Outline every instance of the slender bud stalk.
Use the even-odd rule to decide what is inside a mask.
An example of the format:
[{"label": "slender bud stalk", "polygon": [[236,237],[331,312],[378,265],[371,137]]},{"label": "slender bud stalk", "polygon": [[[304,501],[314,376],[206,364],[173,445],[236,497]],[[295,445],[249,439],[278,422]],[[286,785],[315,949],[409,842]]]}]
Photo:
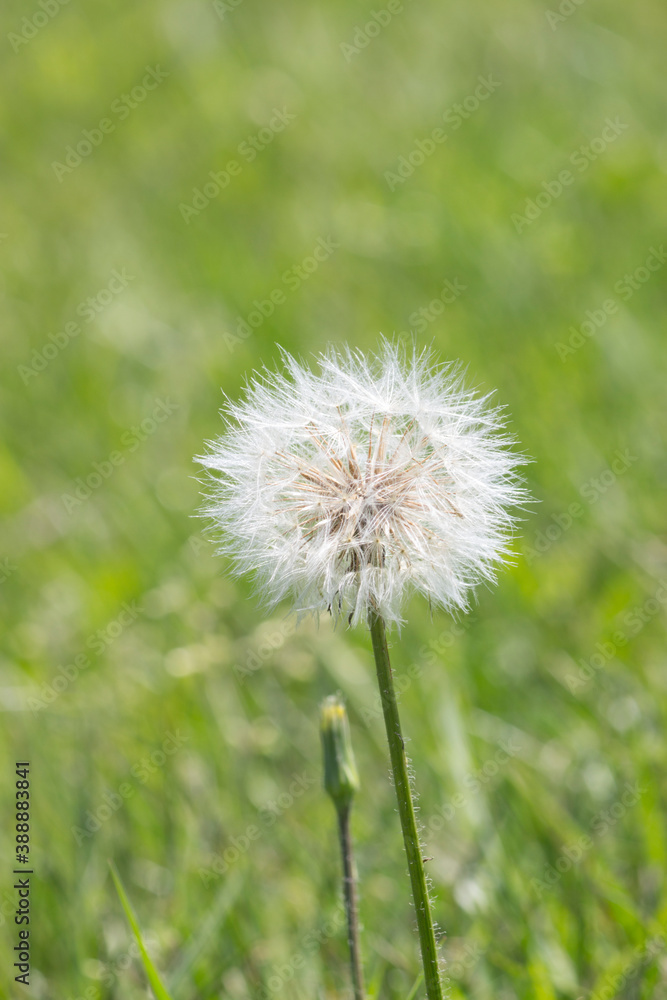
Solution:
[{"label": "slender bud stalk", "polygon": [[408,769],[386,638],[385,624],[382,617],[372,610],[369,613],[369,622],[391,759],[391,764],[416,913],[427,997],[431,1000],[442,1000],[443,996],[432,913],[409,779]]},{"label": "slender bud stalk", "polygon": [[365,995],[360,949],[360,938],[356,884],[357,880],[350,829],[350,809],[338,811],[339,835],[343,867],[343,882],[344,896],[347,918],[351,973],[355,1000],[365,1000]]},{"label": "slender bud stalk", "polygon": [[353,753],[348,720],[344,705],[338,696],[331,696],[324,701],[321,710],[321,733],[324,762],[324,785],[337,811],[339,837],[343,867],[343,892],[347,918],[351,973],[355,1000],[365,1000],[365,994],[361,961],[356,875],[350,827],[350,818],[352,799],[359,786],[359,781]]}]

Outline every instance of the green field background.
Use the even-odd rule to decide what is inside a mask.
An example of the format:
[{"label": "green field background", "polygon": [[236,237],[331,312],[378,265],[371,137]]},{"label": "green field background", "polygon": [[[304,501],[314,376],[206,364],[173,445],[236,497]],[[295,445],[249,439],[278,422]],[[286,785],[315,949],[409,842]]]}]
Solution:
[{"label": "green field background", "polygon": [[[262,612],[249,581],[234,582],[195,513],[201,500],[194,455],[220,431],[221,390],[235,399],[252,369],[277,363],[279,344],[307,359],[331,342],[373,351],[382,332],[465,363],[470,385],[495,393],[531,461],[526,478],[537,501],[518,526],[514,562],[457,622],[415,597],[392,647],[452,1000],[667,999],[667,846],[665,434],[665,9],[663,3],[474,1],[457,5],[425,0],[283,4],[197,0],[7,2],[3,8],[0,254],[3,292],[0,591],[4,627],[1,663],[0,996],[41,1000],[137,1000],[149,994],[107,867],[115,860],[173,1000],[327,1000],[349,996],[334,812],[321,789],[318,704],[336,690],[347,700],[363,789],[354,812],[366,972],[372,997],[406,1000],[420,966],[368,634]],[[32,849],[31,987],[14,983],[13,797],[16,760],[31,761]]]}]

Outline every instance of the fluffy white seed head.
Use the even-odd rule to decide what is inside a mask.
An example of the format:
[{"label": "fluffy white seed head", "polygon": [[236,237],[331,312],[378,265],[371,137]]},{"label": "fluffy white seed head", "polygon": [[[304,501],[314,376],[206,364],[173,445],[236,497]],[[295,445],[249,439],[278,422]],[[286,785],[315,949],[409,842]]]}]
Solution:
[{"label": "fluffy white seed head", "polygon": [[253,377],[241,402],[226,404],[226,431],[198,460],[211,471],[213,485],[204,511],[222,531],[222,551],[231,556],[237,573],[254,572],[267,603],[274,604],[290,594],[297,612],[328,610],[357,624],[373,608],[389,622],[400,622],[403,600],[413,589],[422,592],[431,602],[450,609],[467,607],[471,589],[482,580],[493,580],[497,564],[506,557],[513,521],[510,509],[527,499],[514,471],[522,458],[511,451],[500,412],[464,387],[459,367],[437,365],[429,352],[408,354],[384,340],[378,354],[367,358],[357,351],[330,349],[318,358],[318,371],[309,370],[283,351],[284,371]]}]

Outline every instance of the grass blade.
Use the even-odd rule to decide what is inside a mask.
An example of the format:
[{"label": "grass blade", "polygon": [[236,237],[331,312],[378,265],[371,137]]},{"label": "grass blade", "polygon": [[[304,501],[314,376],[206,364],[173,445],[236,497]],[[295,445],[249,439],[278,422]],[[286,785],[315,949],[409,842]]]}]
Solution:
[{"label": "grass blade", "polygon": [[127,920],[138,944],[143,963],[150,986],[157,1000],[171,1000],[145,948],[137,921],[115,865],[110,860],[109,865],[116,889]]},{"label": "grass blade", "polygon": [[181,987],[189,976],[195,963],[211,942],[235,902],[243,887],[243,880],[238,872],[231,875],[223,884],[219,890],[211,909],[200,925],[192,934],[184,949],[180,960],[175,970],[168,980],[169,986],[174,994],[178,995]]},{"label": "grass blade", "polygon": [[406,999],[407,1000],[413,1000],[416,995],[417,991],[421,984],[424,978],[423,972],[420,972],[411,990]]}]

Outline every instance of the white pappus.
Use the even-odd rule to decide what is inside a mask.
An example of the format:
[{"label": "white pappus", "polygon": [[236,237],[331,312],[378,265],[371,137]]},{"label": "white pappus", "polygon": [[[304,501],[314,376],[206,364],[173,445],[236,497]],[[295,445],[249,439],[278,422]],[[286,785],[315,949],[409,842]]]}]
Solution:
[{"label": "white pappus", "polygon": [[211,488],[203,511],[222,531],[222,551],[231,556],[238,574],[254,572],[265,601],[272,605],[291,594],[297,612],[328,610],[357,624],[372,609],[388,623],[400,623],[403,600],[415,589],[445,609],[466,608],[472,588],[481,581],[494,579],[496,566],[507,557],[514,518],[511,510],[528,499],[515,470],[524,459],[511,450],[514,440],[505,432],[502,412],[464,386],[460,365],[437,363],[429,350],[418,353],[383,340],[377,354],[366,357],[359,351],[331,347],[318,357],[314,372],[283,351],[283,371],[254,374],[241,401],[225,405],[226,432],[198,460],[211,472]]}]

